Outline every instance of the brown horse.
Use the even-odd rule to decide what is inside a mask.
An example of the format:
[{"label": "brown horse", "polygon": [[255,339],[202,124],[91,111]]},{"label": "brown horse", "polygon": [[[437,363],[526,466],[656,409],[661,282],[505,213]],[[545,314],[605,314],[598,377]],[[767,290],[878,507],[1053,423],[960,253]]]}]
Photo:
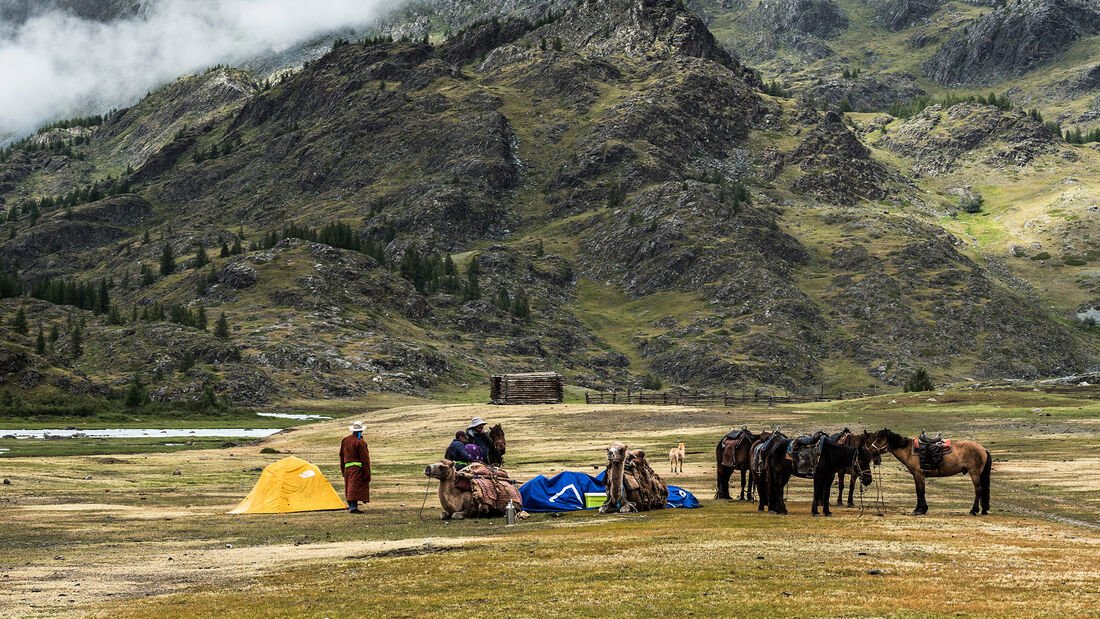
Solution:
[{"label": "brown horse", "polygon": [[732,500],[729,488],[730,479],[734,471],[741,471],[741,488],[738,501],[752,501],[754,483],[751,474],[749,474],[751,445],[760,437],[752,433],[743,425],[740,431],[731,432],[720,440],[716,448],[717,491],[715,498]]},{"label": "brown horse", "polygon": [[503,457],[506,451],[506,441],[503,429],[499,423],[490,428],[489,436],[492,448],[489,454],[485,457],[489,460],[488,464],[500,467],[503,463]]},{"label": "brown horse", "polygon": [[890,451],[909,471],[915,482],[917,502],[913,515],[925,515],[929,509],[925,499],[925,477],[944,477],[962,473],[969,473],[974,486],[975,496],[970,515],[978,515],[980,506],[982,515],[988,514],[990,502],[990,479],[992,458],[990,452],[976,442],[968,440],[952,441],[952,453],[944,454],[942,463],[937,469],[925,471],[921,469],[919,455],[913,452],[914,443],[912,438],[902,436],[884,428],[873,435],[869,448],[876,452]]},{"label": "brown horse", "polygon": [[[838,482],[838,493],[837,506],[843,506],[844,481],[846,474],[850,476],[847,507],[855,507],[853,497],[858,475],[856,470],[852,467],[840,470],[837,474]],[[869,448],[874,436],[866,431],[861,434],[846,433],[841,436],[835,442],[844,445],[857,448]],[[876,466],[881,464],[881,456],[879,452],[872,450],[873,462]]]}]

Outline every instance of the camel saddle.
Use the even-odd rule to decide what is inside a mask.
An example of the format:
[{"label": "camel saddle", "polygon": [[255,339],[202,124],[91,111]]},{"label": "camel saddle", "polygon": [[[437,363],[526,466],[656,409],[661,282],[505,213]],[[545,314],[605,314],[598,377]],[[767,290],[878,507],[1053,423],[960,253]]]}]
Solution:
[{"label": "camel saddle", "polygon": [[468,488],[472,493],[479,512],[483,513],[502,512],[509,501],[513,502],[518,512],[522,507],[522,497],[515,482],[505,470],[476,463],[456,473],[455,487],[461,489]]},{"label": "camel saddle", "polygon": [[929,437],[922,431],[921,436],[913,440],[913,453],[918,456],[921,470],[925,471],[929,471],[937,469],[942,465],[944,455],[952,452],[951,439],[943,439],[942,432],[935,437]]}]

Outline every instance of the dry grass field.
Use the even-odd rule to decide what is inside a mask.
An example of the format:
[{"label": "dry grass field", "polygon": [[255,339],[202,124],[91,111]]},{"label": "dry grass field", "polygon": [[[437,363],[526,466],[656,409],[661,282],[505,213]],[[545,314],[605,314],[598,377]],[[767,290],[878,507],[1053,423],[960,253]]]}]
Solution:
[{"label": "dry grass field", "polygon": [[[771,616],[1097,616],[1100,600],[1100,407],[1095,393],[1061,394],[997,390],[898,395],[806,406],[748,409],[568,405],[497,408],[474,404],[418,404],[364,413],[374,464],[373,503],[362,517],[339,512],[252,516],[226,514],[250,489],[260,473],[250,470],[291,454],[313,461],[342,492],[335,451],[349,418],[294,428],[247,447],[170,453],[0,458],[0,476],[12,481],[0,488],[0,615],[356,617],[497,615],[552,616],[762,615]],[[966,515],[973,494],[969,480],[961,476],[929,482],[929,516],[908,517],[915,500],[911,480],[889,453],[879,470],[887,506],[880,516],[866,495],[863,509],[837,509],[832,519],[809,516],[810,483],[796,479],[789,490],[790,516],[757,513],[754,504],[714,501],[714,444],[723,433],[743,422],[758,430],[779,423],[787,430],[889,428],[911,435],[923,429],[979,440],[994,454],[992,514],[981,518]],[[647,449],[658,473],[697,494],[704,508],[622,516],[573,513],[561,517],[539,514],[510,528],[501,519],[444,523],[422,466],[439,458],[450,436],[476,414],[504,424],[509,438],[506,465],[515,477],[602,467],[602,448],[613,439]],[[678,441],[687,442],[685,473],[667,475],[667,450]]]}]

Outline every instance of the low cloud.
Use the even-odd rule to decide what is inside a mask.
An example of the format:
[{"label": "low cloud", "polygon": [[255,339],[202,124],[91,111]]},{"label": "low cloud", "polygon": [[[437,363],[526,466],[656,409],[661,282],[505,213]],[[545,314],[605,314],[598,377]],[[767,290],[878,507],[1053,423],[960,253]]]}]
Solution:
[{"label": "low cloud", "polygon": [[397,4],[397,0],[155,0],[131,17],[109,22],[90,20],[55,10],[33,16],[20,24],[0,24],[0,143],[32,132],[38,127],[53,120],[95,113],[129,105],[149,91],[182,75],[221,63],[236,63],[261,55],[279,53],[329,32],[365,26]]}]

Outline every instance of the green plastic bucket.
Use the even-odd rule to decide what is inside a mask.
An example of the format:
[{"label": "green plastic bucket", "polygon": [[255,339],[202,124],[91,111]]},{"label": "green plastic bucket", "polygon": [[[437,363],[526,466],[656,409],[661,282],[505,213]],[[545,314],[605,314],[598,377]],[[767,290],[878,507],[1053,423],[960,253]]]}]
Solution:
[{"label": "green plastic bucket", "polygon": [[596,508],[602,506],[607,500],[607,495],[603,492],[596,493],[584,493],[585,501],[585,508]]}]

